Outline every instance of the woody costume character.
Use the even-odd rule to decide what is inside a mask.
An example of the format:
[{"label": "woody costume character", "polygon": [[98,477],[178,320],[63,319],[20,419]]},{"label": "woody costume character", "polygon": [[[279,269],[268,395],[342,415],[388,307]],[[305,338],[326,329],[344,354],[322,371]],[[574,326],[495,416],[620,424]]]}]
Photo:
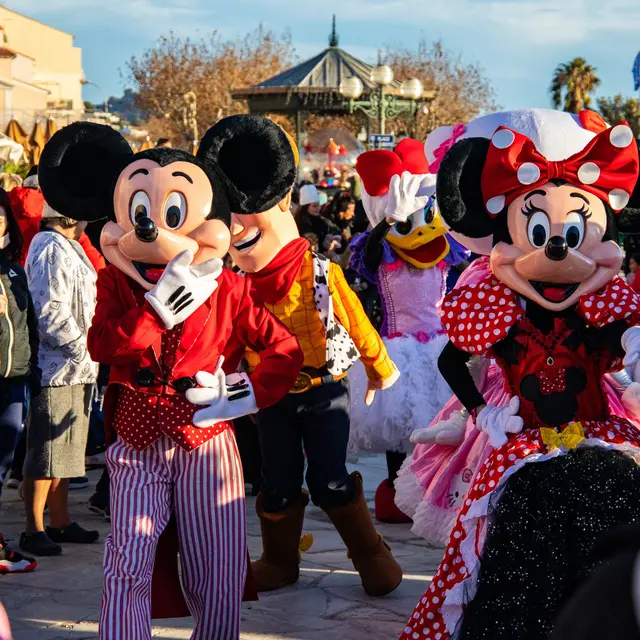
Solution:
[{"label": "woody costume character", "polygon": [[[309,241],[300,237],[289,206],[297,162],[297,148],[284,132],[270,120],[245,114],[227,119],[212,127],[216,160],[230,185],[231,228],[232,236],[230,252],[236,264],[245,272],[254,294],[297,338],[304,355],[303,369],[290,393],[277,403],[257,414],[263,465],[263,487],[255,505],[262,526],[263,556],[252,564],[252,573],[259,591],[274,589],[296,582],[299,576],[299,545],[308,495],[302,490],[305,456],[307,463],[306,479],[312,501],[326,512],[345,543],[366,592],[379,597],[393,591],[402,580],[402,571],[373,525],[364,495],[361,475],[347,473],[346,454],[349,435],[349,389],[346,373],[353,362],[360,357],[368,374],[367,402],[372,402],[375,391],[385,389],[397,380],[399,373],[339,267],[309,250]],[[269,202],[258,202],[255,195],[274,190],[274,183],[279,191]],[[251,369],[259,364],[260,354],[247,354]],[[273,176],[289,176],[285,182]]]},{"label": "woody costume character", "polygon": [[[638,148],[626,122],[610,127],[594,112],[568,113],[535,109],[493,114],[477,119],[492,130],[487,138],[479,133],[452,143],[439,168],[436,195],[445,222],[461,236],[492,241],[489,275],[460,285],[445,297],[440,314],[450,340],[438,361],[441,372],[492,448],[476,470],[452,530],[442,562],[402,633],[401,640],[531,640],[548,637],[561,608],[599,565],[598,541],[612,528],[640,521],[640,430],[624,412],[636,407],[640,376],[640,299],[618,275],[623,253],[617,243],[617,229],[631,232],[638,228]],[[492,357],[503,374],[507,393],[499,403],[479,390],[467,365],[473,356]],[[623,412],[607,396],[603,376],[624,366],[631,369],[633,381],[621,397]]]},{"label": "woody costume character", "polygon": [[[99,636],[105,640],[150,640],[152,618],[192,614],[196,621],[192,638],[239,638],[240,606],[247,572],[246,519],[242,472],[231,420],[275,403],[292,386],[303,360],[295,337],[250,295],[248,282],[221,266],[229,245],[229,213],[223,181],[209,155],[209,143],[202,141],[197,157],[179,150],[159,149],[133,154],[127,142],[109,127],[78,122],[59,131],[46,146],[40,164],[40,182],[47,201],[85,219],[110,218],[102,231],[101,245],[110,265],[99,275],[96,312],[87,339],[92,359],[111,366],[105,405],[105,424],[109,446],[106,456],[111,486],[111,532],[105,545],[105,574]],[[261,354],[261,363],[250,375],[235,373],[247,345]],[[178,579],[177,550],[182,571]]]}]

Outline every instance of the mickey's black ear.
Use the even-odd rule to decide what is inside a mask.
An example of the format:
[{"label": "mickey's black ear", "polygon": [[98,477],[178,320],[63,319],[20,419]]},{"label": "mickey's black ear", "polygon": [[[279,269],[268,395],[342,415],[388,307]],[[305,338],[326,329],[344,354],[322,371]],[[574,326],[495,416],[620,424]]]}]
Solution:
[{"label": "mickey's black ear", "polygon": [[[640,177],[626,207],[615,217],[616,227],[618,231],[625,233],[640,233]],[[639,150],[640,152],[640,141],[636,140]]]},{"label": "mickey's black ear", "polygon": [[60,213],[73,219],[91,221],[96,220],[113,215],[113,188],[118,175],[133,153],[127,141],[117,132],[108,126],[84,122],[79,122],[68,125],[55,133],[45,147],[40,159],[38,172],[39,184],[45,199],[51,207]]},{"label": "mickey's black ear", "polygon": [[284,130],[272,121],[264,117],[244,114],[227,117],[219,122],[206,132],[200,144],[197,156],[200,161],[219,167],[227,182],[230,208],[233,212],[241,214],[253,214],[269,210],[286,197],[295,182],[297,167],[293,147]]},{"label": "mickey's black ear", "polygon": [[480,238],[491,236],[494,231],[494,221],[486,211],[481,192],[481,176],[490,143],[486,138],[469,138],[456,142],[443,159],[437,173],[436,196],[440,211],[447,225],[454,231],[471,238]]}]

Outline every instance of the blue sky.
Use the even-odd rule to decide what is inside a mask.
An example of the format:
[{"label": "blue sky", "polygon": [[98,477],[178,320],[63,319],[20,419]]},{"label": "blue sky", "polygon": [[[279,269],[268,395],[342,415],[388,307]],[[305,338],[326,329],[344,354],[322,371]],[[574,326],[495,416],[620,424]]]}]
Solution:
[{"label": "blue sky", "polygon": [[[311,2],[304,0],[5,0],[6,6],[74,34],[77,45],[83,48],[83,64],[87,78],[102,86],[108,95],[120,95],[124,87],[120,72],[130,57],[141,53],[161,35],[171,31],[197,38],[216,30],[227,37],[243,34],[262,23],[275,31],[290,30],[298,57],[305,59],[326,47],[332,13],[336,13],[341,46],[366,61],[374,62],[377,50],[385,45],[415,46],[423,35],[429,40],[442,39],[447,47],[460,53],[465,61],[481,63],[496,92],[498,103],[506,108],[550,106],[548,90],[551,75],[558,63],[583,55],[595,67],[603,82],[597,96],[633,95],[632,64],[640,45],[640,2],[636,0],[324,0]],[[90,86],[85,88],[85,98],[97,102],[102,99],[100,91]]]}]

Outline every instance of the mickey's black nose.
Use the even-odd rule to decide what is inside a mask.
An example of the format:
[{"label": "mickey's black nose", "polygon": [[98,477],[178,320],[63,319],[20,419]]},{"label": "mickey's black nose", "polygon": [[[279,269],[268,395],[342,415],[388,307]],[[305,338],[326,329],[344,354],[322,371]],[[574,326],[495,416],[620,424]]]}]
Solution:
[{"label": "mickey's black nose", "polygon": [[560,261],[566,258],[568,254],[568,245],[566,239],[562,236],[552,236],[549,240],[546,246],[545,251],[546,256],[551,260]]},{"label": "mickey's black nose", "polygon": [[144,242],[154,242],[158,235],[158,230],[154,222],[147,216],[140,216],[135,223],[135,234],[138,239]]}]

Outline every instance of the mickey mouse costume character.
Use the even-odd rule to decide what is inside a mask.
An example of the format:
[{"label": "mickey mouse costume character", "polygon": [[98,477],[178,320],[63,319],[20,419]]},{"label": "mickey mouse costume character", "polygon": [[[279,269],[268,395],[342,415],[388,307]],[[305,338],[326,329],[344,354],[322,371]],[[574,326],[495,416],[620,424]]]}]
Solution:
[{"label": "mickey mouse costume character", "polygon": [[[640,433],[635,425],[610,411],[602,381],[605,372],[634,365],[633,377],[638,382],[640,348],[639,299],[617,275],[623,255],[615,240],[617,228],[630,231],[638,227],[638,150],[631,131],[625,123],[610,128],[593,111],[574,115],[546,110],[525,110],[501,114],[508,124],[498,127],[491,138],[469,138],[455,142],[445,156],[438,172],[436,196],[446,223],[455,231],[471,238],[493,237],[490,278],[457,289],[446,297],[440,312],[450,340],[438,362],[442,373],[493,448],[473,482],[452,531],[443,561],[426,593],[416,607],[401,637],[405,639],[523,640],[546,637],[560,608],[599,562],[593,546],[607,529],[640,520]],[[494,357],[504,376],[512,398],[502,406],[486,405],[466,365],[471,356],[487,354]]]},{"label": "mickey mouse costume character", "polygon": [[[349,474],[345,464],[349,432],[349,389],[346,373],[353,362],[360,356],[368,372],[367,397],[370,402],[376,391],[390,387],[400,375],[339,267],[309,250],[309,241],[300,237],[290,208],[290,193],[296,173],[295,145],[274,122],[257,116],[238,115],[219,122],[204,138],[212,141],[213,155],[229,183],[232,216],[230,252],[235,263],[244,271],[257,299],[263,302],[297,337],[304,354],[304,367],[288,394],[277,403],[257,414],[263,466],[263,488],[255,505],[262,526],[263,556],[251,566],[258,591],[280,588],[299,579],[300,544],[305,508],[310,498],[302,488],[306,452],[307,482],[312,500],[326,512],[345,543],[366,592],[379,597],[393,591],[402,580],[402,570],[373,526],[359,473]],[[271,188],[272,198],[257,200],[254,194]],[[248,353],[250,369],[261,360],[261,354]],[[270,174],[275,171],[286,178],[274,184]]]},{"label": "mickey mouse costume character", "polygon": [[[239,638],[240,609],[247,563],[244,486],[231,420],[277,402],[293,384],[303,358],[295,338],[263,307],[253,302],[247,282],[221,265],[230,243],[229,214],[224,185],[211,158],[211,136],[202,141],[196,157],[180,150],[156,149],[133,154],[126,140],[108,126],[77,122],[56,133],[43,151],[39,170],[41,187],[48,203],[80,219],[108,218],[100,242],[110,265],[99,274],[96,312],[87,340],[92,359],[112,366],[105,401],[105,425],[110,443],[106,456],[111,486],[111,531],[105,547],[105,575],[99,637],[109,640],[151,639],[151,590],[154,570],[154,612],[161,617],[192,614],[196,622],[192,638]],[[261,363],[250,376],[235,373],[247,345],[261,353]],[[178,547],[180,552],[182,596],[176,562]]]},{"label": "mickey mouse costume character", "polygon": [[435,203],[435,176],[430,174],[423,144],[417,140],[406,138],[399,143],[394,151],[380,150],[359,155],[356,166],[363,183],[363,204],[373,230],[359,235],[351,244],[351,267],[377,286],[385,312],[381,334],[391,357],[403,373],[403,383],[377,398],[369,409],[364,403],[362,390],[367,380],[364,367],[356,362],[349,374],[352,392],[351,444],[354,448],[387,452],[388,477],[377,489],[375,499],[376,519],[387,522],[404,522],[409,520],[394,504],[395,490],[393,484],[407,452],[413,449],[409,436],[417,427],[430,423],[451,395],[451,390],[438,371],[436,362],[447,340],[437,309],[444,294],[450,265],[458,264],[470,254],[448,237]]}]

